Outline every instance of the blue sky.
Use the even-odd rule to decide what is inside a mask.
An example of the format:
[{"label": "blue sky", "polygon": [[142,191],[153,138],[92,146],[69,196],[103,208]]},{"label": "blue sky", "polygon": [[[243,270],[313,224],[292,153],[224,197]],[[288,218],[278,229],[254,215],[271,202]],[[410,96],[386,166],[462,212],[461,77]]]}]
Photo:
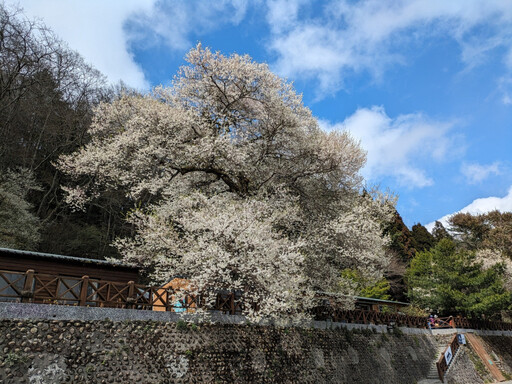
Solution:
[{"label": "blue sky", "polygon": [[368,152],[368,162],[362,172],[369,184],[376,184],[399,195],[398,209],[409,226],[419,222],[426,224],[461,210],[476,213],[492,210],[512,211],[512,0],[428,0],[304,1],[300,0],[246,1],[200,1],[112,0],[108,1],[26,0],[20,3],[28,16],[40,18],[74,49],[78,51],[113,82],[122,81],[143,91],[160,84],[168,84],[182,63],[184,54],[199,41],[216,52],[248,54],[258,61],[267,62],[273,71],[293,82],[324,129],[347,129]]}]

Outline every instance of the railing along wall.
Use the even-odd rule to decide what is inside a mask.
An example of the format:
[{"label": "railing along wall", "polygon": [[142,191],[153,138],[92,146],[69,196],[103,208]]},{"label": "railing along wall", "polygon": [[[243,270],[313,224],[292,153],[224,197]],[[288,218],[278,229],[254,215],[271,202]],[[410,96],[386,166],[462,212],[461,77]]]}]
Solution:
[{"label": "railing along wall", "polygon": [[0,301],[46,304],[99,307],[180,312],[193,312],[198,308],[221,311],[226,314],[241,314],[243,310],[243,305],[239,294],[231,292],[217,292],[215,302],[207,305],[200,295],[187,294],[180,290],[168,287],[139,285],[132,281],[124,283],[93,279],[86,276],[80,278],[36,273],[31,269],[25,273],[0,270]]},{"label": "railing along wall", "polygon": [[[456,353],[460,346],[457,335],[455,335],[450,343],[443,352],[439,358],[436,364],[437,369],[439,378],[444,383],[444,376],[446,372]],[[451,356],[447,363],[446,353],[449,349],[451,352]]]},{"label": "railing along wall", "polygon": [[[94,279],[85,276],[81,278],[37,273],[30,269],[26,273],[0,270],[0,301],[47,304],[116,308],[178,312],[195,312],[198,308],[217,311],[227,314],[235,315],[244,313],[244,304],[240,292],[217,291],[215,302],[207,303],[201,295],[188,294],[182,290],[169,287],[139,285],[132,281],[125,283]],[[403,326],[415,328],[427,328],[429,320],[425,317],[410,316],[403,314],[361,310],[348,310],[327,299],[320,297],[316,299],[319,304],[310,311],[315,320],[348,323]],[[445,323],[457,328],[496,330],[512,330],[512,323],[454,317],[447,321],[439,319],[441,325]]]}]

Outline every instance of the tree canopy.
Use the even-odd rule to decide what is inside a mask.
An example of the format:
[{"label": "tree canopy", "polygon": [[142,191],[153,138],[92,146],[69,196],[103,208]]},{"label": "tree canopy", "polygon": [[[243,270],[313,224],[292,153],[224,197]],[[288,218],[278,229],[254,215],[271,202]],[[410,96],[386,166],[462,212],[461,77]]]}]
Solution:
[{"label": "tree canopy", "polygon": [[467,213],[460,213],[453,216],[449,219],[450,229],[454,234],[459,242],[467,249],[473,250],[480,249],[492,249],[497,250],[510,259],[512,256],[512,212],[500,212],[496,210],[484,214],[474,215]]},{"label": "tree canopy", "polygon": [[472,317],[484,315],[488,316],[499,315],[501,311],[509,308],[511,304],[511,293],[504,288],[504,264],[497,263],[486,268],[477,259],[475,252],[458,248],[452,240],[444,238],[437,245],[428,251],[419,252],[412,261],[406,276],[410,288],[409,295],[412,302],[420,307],[444,314],[461,314]]},{"label": "tree canopy", "polygon": [[146,267],[156,281],[162,281],[178,275],[192,279],[198,290],[226,288],[241,290],[248,299],[258,303],[260,314],[290,314],[307,305],[312,290],[331,290],[338,285],[342,269],[353,268],[379,277],[388,262],[381,224],[390,219],[394,210],[392,201],[382,196],[361,193],[362,179],[358,172],[365,162],[365,154],[357,142],[345,132],[324,132],[291,85],[271,72],[265,64],[255,63],[247,56],[234,55],[227,57],[198,45],[185,57],[189,64],[181,69],[170,88],[157,87],[149,96],[127,94],[110,103],[103,103],[97,109],[90,129],[91,141],[74,154],[60,158],[60,168],[77,181],[77,187],[69,189],[69,201],[79,208],[110,191],[122,192],[135,206],[128,219],[136,229],[136,237],[118,240],[117,244],[126,260]]},{"label": "tree canopy", "polygon": [[40,239],[40,224],[38,219],[32,211],[33,208],[27,200],[27,194],[40,189],[31,173],[24,169],[16,171],[9,171],[0,173],[0,247],[14,248],[35,249]]},{"label": "tree canopy", "polygon": [[[86,213],[73,214],[66,205],[61,188],[65,176],[53,165],[60,155],[72,152],[88,141],[87,129],[91,120],[93,106],[101,100],[109,100],[112,96],[112,90],[106,85],[104,76],[85,62],[81,55],[72,50],[41,22],[27,19],[20,10],[0,2],[0,173],[3,178],[11,179],[16,174],[30,175],[39,187],[35,190],[26,190],[17,197],[26,201],[29,213],[38,219],[24,222],[27,228],[37,223],[31,230],[39,233],[37,241],[16,242],[16,247],[57,253],[62,252],[75,255],[99,257],[116,253],[109,251],[108,244],[112,239],[116,222],[110,205],[89,206]],[[4,246],[14,244],[5,242]]]}]

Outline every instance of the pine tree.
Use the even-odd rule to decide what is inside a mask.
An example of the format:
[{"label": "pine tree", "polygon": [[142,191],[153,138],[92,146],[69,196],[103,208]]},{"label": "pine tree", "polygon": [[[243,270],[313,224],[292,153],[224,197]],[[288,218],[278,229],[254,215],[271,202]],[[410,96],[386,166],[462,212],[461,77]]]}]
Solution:
[{"label": "pine tree", "polygon": [[406,276],[409,287],[409,297],[414,304],[429,311],[436,311],[445,315],[451,315],[460,314],[471,317],[478,317],[484,314],[488,316],[499,316],[501,311],[511,307],[511,293],[504,289],[504,264],[496,264],[484,269],[482,263],[477,262],[475,252],[459,249],[452,240],[444,238],[437,245],[428,251],[419,252],[412,261]]},{"label": "pine tree", "polygon": [[428,250],[435,245],[435,239],[425,227],[419,223],[416,223],[412,228],[412,233],[414,248],[418,251],[424,251]]}]

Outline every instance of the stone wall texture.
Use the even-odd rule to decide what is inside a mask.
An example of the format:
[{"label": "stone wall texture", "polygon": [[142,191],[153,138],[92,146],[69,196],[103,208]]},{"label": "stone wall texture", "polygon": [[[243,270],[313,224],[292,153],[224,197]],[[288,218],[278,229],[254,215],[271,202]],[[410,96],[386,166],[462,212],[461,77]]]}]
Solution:
[{"label": "stone wall texture", "polygon": [[191,324],[179,322],[123,321],[4,320],[0,320],[0,383],[139,383],[381,383],[414,383],[425,377],[435,356],[434,339],[427,335],[405,335],[400,332],[387,333],[375,333],[371,330],[285,328],[229,324]]},{"label": "stone wall texture", "polygon": [[[457,353],[455,360],[445,376],[445,380],[447,384],[483,384],[487,382],[492,382],[492,377],[485,369],[482,363],[480,372],[477,371],[474,363],[475,359],[475,355],[469,348],[462,346]],[[491,381],[485,381],[490,379]]]},{"label": "stone wall texture", "polygon": [[[490,372],[470,346],[461,346],[446,374],[445,378],[445,382],[449,384],[467,384],[492,383],[496,381]],[[495,365],[499,368],[506,379],[512,379],[512,337],[508,336],[499,336],[479,335],[482,345]]]},{"label": "stone wall texture", "polygon": [[[330,324],[318,324],[314,327],[283,327],[228,323],[208,323],[196,324],[173,320],[162,321],[129,319],[114,321],[107,319],[57,319],[5,318],[0,317],[0,383],[55,384],[68,383],[339,383],[403,384],[423,382],[434,362],[438,348],[449,343],[453,335],[446,332],[436,336],[420,330],[410,329],[396,329],[388,333],[385,328],[355,328],[352,324],[347,328],[326,329]],[[472,384],[488,382],[490,378],[469,349],[465,347],[456,355],[444,381],[453,384]],[[481,334],[489,354],[493,353],[505,373],[512,374],[512,335]]]}]

